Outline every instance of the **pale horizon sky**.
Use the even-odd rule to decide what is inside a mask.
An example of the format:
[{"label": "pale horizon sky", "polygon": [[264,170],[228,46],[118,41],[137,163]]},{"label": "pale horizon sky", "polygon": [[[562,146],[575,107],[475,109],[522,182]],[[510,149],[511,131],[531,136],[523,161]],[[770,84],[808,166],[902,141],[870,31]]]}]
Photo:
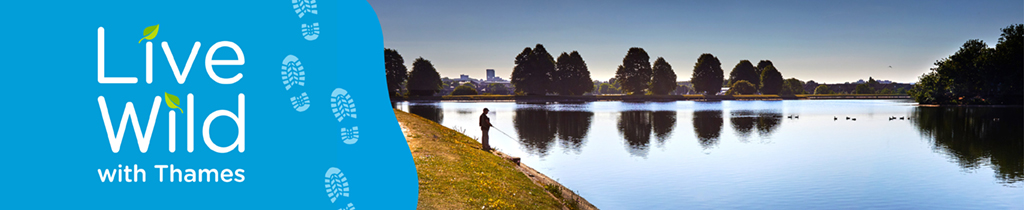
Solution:
[{"label": "pale horizon sky", "polygon": [[474,78],[485,78],[485,69],[495,69],[497,76],[508,79],[514,66],[514,57],[524,49],[541,43],[555,59],[562,52],[578,51],[587,63],[592,79],[605,81],[612,77],[630,47],[643,47],[652,61],[663,56],[673,67],[679,81],[689,80],[696,60],[702,53],[712,53],[720,60],[726,77],[739,60],[749,60],[756,65],[759,60],[771,60],[785,77],[827,83],[852,82],[870,77],[904,83],[917,81],[918,76],[929,71],[935,61],[950,56],[968,39],[980,39],[994,48],[1003,27],[1024,22],[1024,1],[773,1],[692,1],[674,2],[652,1],[523,1],[501,2],[473,1],[392,1],[370,0],[382,27],[385,47],[397,50],[405,60],[405,65],[411,70],[413,60],[420,57],[430,60],[442,77],[457,77],[464,73]]}]

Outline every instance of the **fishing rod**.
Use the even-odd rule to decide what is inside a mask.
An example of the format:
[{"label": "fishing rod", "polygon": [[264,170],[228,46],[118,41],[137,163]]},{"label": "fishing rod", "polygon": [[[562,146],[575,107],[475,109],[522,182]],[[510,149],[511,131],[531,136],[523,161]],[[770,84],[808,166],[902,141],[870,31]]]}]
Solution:
[{"label": "fishing rod", "polygon": [[491,127],[503,134],[509,138],[513,140],[517,140],[517,139],[508,134],[504,132],[499,129],[498,129],[492,125]]}]

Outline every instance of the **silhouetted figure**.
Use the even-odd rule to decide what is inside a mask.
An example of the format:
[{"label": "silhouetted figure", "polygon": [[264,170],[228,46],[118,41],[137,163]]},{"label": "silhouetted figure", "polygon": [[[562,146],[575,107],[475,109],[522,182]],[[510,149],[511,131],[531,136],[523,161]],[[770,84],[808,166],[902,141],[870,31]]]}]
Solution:
[{"label": "silhouetted figure", "polygon": [[482,114],[480,115],[479,124],[481,128],[482,132],[481,142],[482,144],[482,150],[488,151],[490,150],[489,141],[489,137],[488,132],[490,127],[492,126],[487,115],[489,111],[487,108],[484,108]]},{"label": "silhouetted figure", "polygon": [[834,116],[834,121],[838,120],[838,117]]}]

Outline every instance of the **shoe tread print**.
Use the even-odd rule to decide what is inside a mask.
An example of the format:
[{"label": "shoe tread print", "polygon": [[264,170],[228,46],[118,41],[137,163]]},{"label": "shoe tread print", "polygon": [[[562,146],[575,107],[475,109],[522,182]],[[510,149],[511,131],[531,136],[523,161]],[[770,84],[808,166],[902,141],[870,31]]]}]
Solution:
[{"label": "shoe tread print", "polygon": [[337,199],[339,197],[349,197],[349,189],[347,181],[347,178],[345,178],[343,173],[341,173],[340,169],[334,167],[330,167],[327,171],[325,175],[325,186],[327,194],[333,204]]},{"label": "shoe tread print", "polygon": [[294,10],[301,19],[306,13],[318,14],[316,0],[292,0],[292,6]]},{"label": "shoe tread print", "polygon": [[309,41],[313,41],[317,39],[320,33],[319,26],[318,22],[315,22],[311,24],[302,24],[301,27],[302,34],[304,38],[305,39]]},{"label": "shoe tread print", "polygon": [[290,100],[294,109],[299,112],[302,112],[308,109],[310,105],[310,100],[306,92],[302,92],[299,96],[291,97]]},{"label": "shoe tread print", "polygon": [[346,117],[357,118],[355,105],[354,101],[347,91],[341,88],[336,88],[332,93],[331,105],[335,118],[340,122]]},{"label": "shoe tread print", "polygon": [[294,85],[304,86],[305,82],[305,73],[304,68],[301,63],[296,56],[292,55],[288,55],[282,62],[281,71],[282,80],[286,90],[290,90]]},{"label": "shoe tread print", "polygon": [[342,128],[341,129],[341,135],[342,141],[346,144],[354,144],[358,141],[359,135],[358,125],[350,129]]}]

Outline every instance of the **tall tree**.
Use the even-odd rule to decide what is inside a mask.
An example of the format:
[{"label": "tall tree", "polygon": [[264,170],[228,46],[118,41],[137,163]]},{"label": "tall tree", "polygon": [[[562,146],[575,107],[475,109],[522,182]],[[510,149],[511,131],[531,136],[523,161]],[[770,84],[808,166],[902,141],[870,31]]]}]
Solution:
[{"label": "tall tree", "polygon": [[543,95],[551,91],[551,78],[555,71],[555,62],[552,56],[546,50],[542,44],[538,44],[532,49],[527,47],[516,57],[514,69],[512,73],[511,83],[515,86],[515,92],[530,95]]},{"label": "tall tree", "polygon": [[[759,77],[761,75],[765,67],[766,68],[768,66],[773,66],[773,63],[769,60],[760,60],[757,66],[756,67],[756,73]],[[759,84],[761,83],[753,83],[759,86]],[[761,87],[757,87],[759,88]]]},{"label": "tall tree", "polygon": [[570,54],[563,52],[558,58],[555,73],[553,79],[554,92],[560,95],[581,95],[587,92],[593,91],[594,87],[593,79],[591,81],[590,73],[583,59],[577,51],[574,51]]},{"label": "tall tree", "polygon": [[407,69],[404,64],[404,60],[400,54],[396,50],[385,48],[384,51],[384,55],[386,75],[387,84],[389,96],[393,97],[397,95],[398,92],[400,92],[402,85],[406,82],[408,75]]},{"label": "tall tree", "polygon": [[410,94],[414,96],[431,96],[438,92],[442,89],[442,82],[438,73],[430,61],[420,57],[413,61],[413,68],[409,75],[407,88]]},{"label": "tall tree", "polygon": [[779,94],[783,86],[783,78],[780,72],[772,65],[768,65],[762,70],[761,79],[760,91],[765,94]]},{"label": "tall tree", "polygon": [[721,90],[724,76],[724,71],[722,70],[720,61],[710,53],[703,53],[698,59],[695,65],[691,79],[691,83],[693,84],[694,88],[697,93],[702,93],[706,95],[713,95],[717,93]]},{"label": "tall tree", "polygon": [[757,70],[752,64],[749,60],[742,60],[736,64],[732,71],[730,73],[729,82],[730,86],[734,83],[741,80],[745,80],[753,84],[760,84],[760,76],[757,72]]},{"label": "tall tree", "polygon": [[671,66],[663,57],[659,57],[654,63],[652,69],[652,80],[649,88],[651,93],[655,95],[665,95],[675,90],[677,86],[676,80],[677,76]]},{"label": "tall tree", "polygon": [[633,47],[628,50],[626,55],[623,59],[623,64],[618,66],[616,73],[616,80],[621,88],[622,92],[635,95],[644,93],[648,86],[651,80],[652,70],[648,55],[644,49],[637,47]]}]

